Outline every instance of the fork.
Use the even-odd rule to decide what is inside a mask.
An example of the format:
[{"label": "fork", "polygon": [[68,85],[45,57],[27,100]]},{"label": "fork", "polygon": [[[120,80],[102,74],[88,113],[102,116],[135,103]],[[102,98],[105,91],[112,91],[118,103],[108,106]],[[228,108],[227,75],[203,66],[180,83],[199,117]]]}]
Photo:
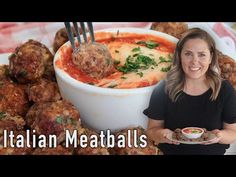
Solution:
[{"label": "fork", "polygon": [[[76,48],[75,44],[75,40],[73,39],[75,39],[73,34],[70,22],[64,22],[67,32],[68,36],[69,39],[73,50],[73,52],[77,51],[80,45],[81,43],[82,45],[82,40],[80,36],[79,28],[77,22],[73,22],[73,25],[75,30],[76,36],[77,41],[78,39],[78,48]],[[95,41],[93,26],[92,22],[87,22],[87,26],[89,30],[91,41],[93,44]],[[85,43],[88,43],[88,39],[87,37],[86,30],[84,22],[80,22],[80,25],[83,37]]]}]

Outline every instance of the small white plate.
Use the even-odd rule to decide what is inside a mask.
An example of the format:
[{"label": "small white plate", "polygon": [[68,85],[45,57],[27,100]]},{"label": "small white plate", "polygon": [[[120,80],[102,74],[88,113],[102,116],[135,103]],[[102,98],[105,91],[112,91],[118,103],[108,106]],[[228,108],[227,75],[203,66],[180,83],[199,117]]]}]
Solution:
[{"label": "small white plate", "polygon": [[174,134],[172,133],[168,134],[167,139],[168,139],[172,141],[184,144],[201,144],[206,143],[215,139],[216,138],[217,138],[215,134],[208,132],[208,138],[210,138],[206,141],[190,141],[192,140],[187,141],[183,141],[175,139],[174,139],[172,135]]}]

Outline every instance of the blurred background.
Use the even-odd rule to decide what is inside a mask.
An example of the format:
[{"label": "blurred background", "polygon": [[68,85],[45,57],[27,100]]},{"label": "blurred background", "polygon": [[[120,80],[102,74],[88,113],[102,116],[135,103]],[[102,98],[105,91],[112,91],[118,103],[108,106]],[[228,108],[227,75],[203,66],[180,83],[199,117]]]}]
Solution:
[{"label": "blurred background", "polygon": [[[15,48],[29,39],[33,39],[38,41],[44,44],[48,47],[52,47],[55,35],[58,30],[64,27],[64,22],[0,22],[0,53],[8,53],[14,51]],[[232,22],[205,22],[201,23],[195,22],[185,22],[190,27],[198,27],[203,28],[209,32],[213,36],[216,41],[219,50],[223,53],[230,56],[236,60],[236,23]],[[155,22],[93,22],[94,29],[97,30],[108,28],[121,27],[133,27],[150,29]]]}]

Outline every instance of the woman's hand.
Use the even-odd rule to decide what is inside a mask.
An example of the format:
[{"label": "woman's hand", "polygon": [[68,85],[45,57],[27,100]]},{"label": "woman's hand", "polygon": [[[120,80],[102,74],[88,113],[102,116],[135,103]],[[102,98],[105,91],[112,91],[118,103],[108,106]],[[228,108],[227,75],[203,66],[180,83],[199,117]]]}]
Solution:
[{"label": "woman's hand", "polygon": [[236,140],[236,123],[230,124],[226,123],[225,122],[222,130],[219,130],[217,129],[210,132],[214,133],[217,137],[217,138],[213,140],[209,141],[206,143],[204,144],[211,144],[215,143],[226,144],[230,144],[235,142]]},{"label": "woman's hand", "polygon": [[161,143],[165,143],[179,145],[180,143],[173,141],[170,140],[166,137],[169,135],[173,133],[174,132],[169,129],[159,129],[161,130],[157,130],[156,133],[155,143],[157,144]]},{"label": "woman's hand", "polygon": [[164,122],[163,120],[159,120],[149,119],[147,133],[148,137],[152,140],[153,140],[156,145],[160,143],[163,143],[174,144],[178,145],[179,143],[172,141],[167,138],[167,136],[173,133],[174,132],[169,129],[165,129],[164,126]]},{"label": "woman's hand", "polygon": [[204,143],[202,144],[204,145],[208,145],[212,144],[219,143],[219,141],[220,141],[222,137],[221,132],[219,129],[217,129],[210,131],[210,132],[216,135],[216,138],[215,138]]}]

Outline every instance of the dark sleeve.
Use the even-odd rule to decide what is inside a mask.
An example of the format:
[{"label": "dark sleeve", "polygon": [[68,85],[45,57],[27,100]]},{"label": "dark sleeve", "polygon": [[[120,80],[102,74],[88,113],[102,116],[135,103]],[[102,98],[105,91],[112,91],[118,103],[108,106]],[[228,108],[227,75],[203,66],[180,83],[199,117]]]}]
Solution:
[{"label": "dark sleeve", "polygon": [[228,82],[230,81],[223,81],[222,85],[223,93],[225,96],[224,100],[223,113],[223,121],[226,123],[236,123],[236,92],[232,85]]},{"label": "dark sleeve", "polygon": [[165,85],[164,81],[161,81],[155,88],[152,93],[149,104],[149,107],[142,112],[147,116],[152,119],[159,120],[164,120],[165,115],[166,101],[167,95],[165,93],[164,89]]}]

